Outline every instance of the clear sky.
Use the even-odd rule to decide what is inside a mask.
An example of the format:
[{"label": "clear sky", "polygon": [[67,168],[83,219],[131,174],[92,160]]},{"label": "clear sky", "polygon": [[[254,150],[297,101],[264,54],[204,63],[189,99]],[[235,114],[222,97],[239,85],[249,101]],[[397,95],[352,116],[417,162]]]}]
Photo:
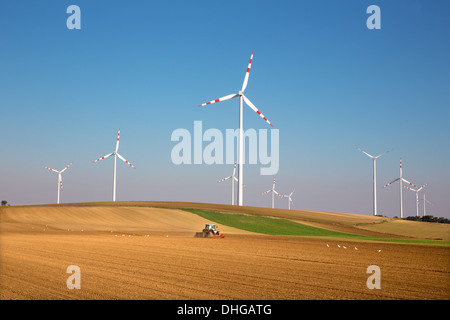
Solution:
[{"label": "clear sky", "polygon": [[[377,161],[379,215],[399,216],[399,190],[397,182],[384,190],[382,186],[399,176],[399,159],[403,158],[403,176],[417,185],[429,184],[422,192],[433,205],[427,205],[427,215],[450,217],[450,125],[450,46],[449,1],[314,0],[308,1],[122,1],[39,1],[3,0],[0,4],[0,197],[13,205],[56,203],[57,175],[43,168],[47,166],[60,170],[73,161],[73,165],[63,174],[62,202],[111,201],[113,158],[93,164],[93,160],[114,151],[117,132],[121,128],[120,153],[137,168],[132,169],[119,160],[117,168],[117,201],[154,200],[230,203],[230,184],[216,182],[232,173],[232,165],[176,165],[171,162],[172,132],[182,127],[193,133],[194,121],[202,121],[203,129],[214,128],[223,131],[238,128],[238,98],[198,109],[199,104],[239,91],[241,87],[251,52],[255,52],[246,95],[279,130],[280,146],[276,190],[287,194],[294,188],[294,209],[372,214],[372,160],[352,147],[357,146],[375,155],[394,149]],[[274,177],[260,175],[260,164],[244,166],[245,205],[270,207],[272,197],[260,194],[270,188]],[[249,108],[244,106],[244,127],[256,129],[272,129]],[[69,5],[78,5],[81,10],[81,30],[69,30],[66,25]],[[366,11],[369,5],[378,5],[381,13],[381,29],[367,29],[366,20],[371,16]],[[404,216],[415,215],[415,193],[404,189]],[[287,208],[287,199],[276,198],[275,207]]]}]

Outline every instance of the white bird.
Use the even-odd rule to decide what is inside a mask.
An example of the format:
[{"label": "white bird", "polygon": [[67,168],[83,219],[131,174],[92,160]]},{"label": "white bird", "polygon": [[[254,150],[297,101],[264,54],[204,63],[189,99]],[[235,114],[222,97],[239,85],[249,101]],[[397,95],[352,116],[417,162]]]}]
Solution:
[{"label": "white bird", "polygon": [[326,244],[327,247],[330,247],[328,246],[330,245]]},{"label": "white bird", "polygon": [[336,245],[339,247],[340,249],[340,245]]},{"label": "white bird", "polygon": [[356,248],[355,246],[355,250],[358,250],[357,246]]},{"label": "white bird", "polygon": [[347,249],[345,248],[347,247],[343,246],[344,249]]},{"label": "white bird", "polygon": [[377,252],[381,252],[381,250],[377,250]]}]

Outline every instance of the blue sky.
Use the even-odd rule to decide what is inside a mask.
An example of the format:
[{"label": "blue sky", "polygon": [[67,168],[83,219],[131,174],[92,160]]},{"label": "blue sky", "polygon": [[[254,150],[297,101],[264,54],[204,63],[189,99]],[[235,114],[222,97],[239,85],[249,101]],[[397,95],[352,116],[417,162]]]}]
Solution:
[{"label": "blue sky", "polygon": [[[429,184],[423,191],[434,206],[427,206],[427,214],[450,217],[450,201],[448,185],[450,178],[448,141],[450,137],[450,51],[448,15],[449,1],[382,1],[378,0],[320,1],[16,1],[5,0],[0,3],[0,106],[1,110],[0,197],[14,205],[55,203],[57,175],[45,170],[44,165],[60,170],[69,163],[74,163],[63,175],[62,202],[110,201],[112,191],[112,158],[96,163],[92,161],[114,150],[117,131],[121,129],[120,154],[136,166],[136,171],[119,161],[117,171],[117,200],[155,200],[230,203],[230,185],[216,182],[232,173],[231,165],[173,165],[170,156],[175,143],[169,139],[176,128],[184,128],[193,132],[194,121],[201,120],[204,128],[236,129],[238,125],[238,100],[234,99],[202,108],[196,105],[239,91],[251,52],[255,52],[246,95],[280,131],[280,169],[276,176],[278,192],[287,193],[294,187],[294,209],[372,214],[372,161],[352,147],[357,146],[375,155],[394,148],[377,162],[379,214],[399,216],[399,193],[397,183],[383,190],[383,185],[399,176],[399,158],[403,159],[403,176],[417,185]],[[245,166],[245,205],[270,207],[271,198],[260,194],[271,187],[273,176],[260,176],[260,164]],[[81,30],[68,30],[66,8],[73,3],[81,8]],[[366,8],[373,4],[381,8],[381,30],[368,30]],[[244,128],[271,129],[250,108],[244,107]],[[415,215],[415,193],[404,189],[404,216]],[[276,199],[276,207],[287,208],[286,199]]]}]

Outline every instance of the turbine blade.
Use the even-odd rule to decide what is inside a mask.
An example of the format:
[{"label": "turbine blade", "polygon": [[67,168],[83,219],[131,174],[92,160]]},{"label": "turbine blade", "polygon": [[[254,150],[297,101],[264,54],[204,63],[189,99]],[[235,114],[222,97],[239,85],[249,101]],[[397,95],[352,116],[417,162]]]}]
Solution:
[{"label": "turbine blade", "polygon": [[402,186],[405,188],[415,192],[418,191],[418,190],[411,188],[407,186]]},{"label": "turbine blade", "polygon": [[71,162],[70,164],[66,166],[62,171],[61,169],[61,173],[62,173],[69,168],[72,164]]},{"label": "turbine blade", "polygon": [[225,96],[221,98],[210,101],[206,103],[204,103],[198,106],[200,107],[214,103],[227,100],[234,98],[240,95],[236,94],[231,94],[226,96]]},{"label": "turbine blade", "polygon": [[424,184],[424,185],[417,189],[417,191],[419,191],[425,187],[426,186],[428,185],[426,184]]},{"label": "turbine blade", "polygon": [[117,152],[119,147],[119,143],[120,133],[120,129],[119,127],[118,135],[117,139],[115,152]]},{"label": "turbine blade", "polygon": [[375,159],[376,159],[389,152],[393,150],[394,149],[391,149],[375,157]]},{"label": "turbine blade", "polygon": [[43,167],[54,172],[59,173],[57,170],[50,168],[46,166]]},{"label": "turbine blade", "polygon": [[238,182],[238,180],[234,175],[233,177],[236,182]]},{"label": "turbine blade", "polygon": [[269,124],[273,127],[273,126],[267,118],[258,110],[248,98],[243,95],[242,96],[248,106],[252,109],[262,118]]},{"label": "turbine blade", "polygon": [[385,188],[395,182],[401,179],[399,178],[398,178],[394,180],[385,185],[383,188]]},{"label": "turbine blade", "polygon": [[272,191],[272,189],[268,190],[267,191],[262,193],[264,195]]},{"label": "turbine blade", "polygon": [[117,152],[117,156],[123,161],[130,166],[134,168],[136,168],[134,166],[119,154]]},{"label": "turbine blade", "polygon": [[243,84],[241,91],[242,91],[243,93],[246,88],[248,81],[250,71],[253,58],[254,51],[252,51],[252,52],[248,66],[245,76]]},{"label": "turbine blade", "polygon": [[98,159],[93,161],[94,163],[102,160],[111,156],[112,155],[114,154],[112,153],[109,154],[104,156],[100,158],[98,158]]},{"label": "turbine blade", "polygon": [[231,176],[224,178],[218,181],[218,183],[221,182],[225,181],[233,177]]},{"label": "turbine blade", "polygon": [[372,158],[374,158],[374,157],[363,150],[355,146],[354,145],[355,148],[368,156]]},{"label": "turbine blade", "polygon": [[416,185],[403,178],[401,178],[404,182],[409,184],[410,185],[415,186],[413,187],[418,188]]}]

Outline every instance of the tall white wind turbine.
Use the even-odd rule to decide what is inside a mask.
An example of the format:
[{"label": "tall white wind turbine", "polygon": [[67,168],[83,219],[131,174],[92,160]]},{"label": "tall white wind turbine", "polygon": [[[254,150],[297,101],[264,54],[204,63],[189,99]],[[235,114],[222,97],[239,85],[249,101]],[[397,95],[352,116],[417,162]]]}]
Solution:
[{"label": "tall white wind turbine", "polygon": [[98,160],[93,161],[94,163],[107,158],[111,156],[114,156],[114,162],[113,181],[113,196],[112,201],[115,201],[116,197],[116,163],[117,157],[123,161],[127,164],[135,169],[135,167],[118,153],[119,143],[120,134],[120,130],[119,128],[118,134],[115,151],[102,157],[97,159]]},{"label": "tall white wind turbine", "polygon": [[264,195],[270,192],[272,193],[272,208],[274,208],[274,194],[279,195],[279,194],[275,189],[275,179],[274,177],[272,189],[270,189],[262,193]]},{"label": "tall white wind turbine", "polygon": [[238,180],[235,176],[236,166],[236,161],[234,165],[233,174],[231,176],[224,178],[218,181],[219,183],[225,181],[229,179],[231,179],[231,205],[234,205],[234,197],[235,193],[234,188],[235,181],[238,182]]},{"label": "tall white wind turbine", "polygon": [[403,209],[402,192],[403,190],[402,186],[402,182],[408,183],[408,184],[418,188],[418,187],[402,177],[402,161],[400,157],[400,176],[394,180],[390,182],[383,187],[384,188],[388,187],[388,186],[397,181],[399,181],[400,189],[400,218],[403,218]]},{"label": "tall white wind turbine", "polygon": [[288,208],[290,211],[291,207],[291,202],[293,206],[293,204],[292,195],[293,194],[295,189],[293,189],[291,193],[288,195],[283,195],[277,194],[281,197],[284,198],[288,198]]},{"label": "tall white wind turbine", "polygon": [[63,187],[62,180],[62,173],[68,169],[72,164],[71,162],[70,164],[65,167],[65,168],[60,171],[55,170],[55,169],[50,168],[46,166],[43,167],[54,172],[58,174],[58,178],[57,193],[57,204],[61,203],[60,202],[60,191]]},{"label": "tall white wind turbine", "polygon": [[422,198],[423,204],[423,216],[427,215],[426,214],[426,203],[427,203],[431,205],[433,205],[433,203],[432,203],[426,199],[425,194],[424,192],[423,196],[423,200]]},{"label": "tall white wind turbine", "polygon": [[427,184],[424,185],[416,189],[406,186],[403,186],[407,189],[415,192],[416,194],[416,216],[419,216],[419,198],[418,194],[420,190],[421,191]]},{"label": "tall white wind turbine", "polygon": [[241,206],[243,205],[243,161],[244,163],[243,155],[244,151],[243,150],[243,101],[254,111],[269,124],[273,127],[273,126],[269,121],[254,105],[244,94],[244,92],[247,86],[250,71],[253,58],[254,50],[251,55],[250,59],[241,90],[236,94],[230,94],[221,98],[213,100],[198,106],[200,107],[214,103],[231,99],[239,96],[239,132],[238,155],[238,205]]},{"label": "tall white wind turbine", "polygon": [[392,149],[385,152],[377,156],[373,156],[369,154],[363,150],[355,146],[356,150],[357,149],[366,155],[373,159],[373,215],[377,215],[377,199],[376,180],[376,160],[383,155],[391,151],[392,151]]}]

